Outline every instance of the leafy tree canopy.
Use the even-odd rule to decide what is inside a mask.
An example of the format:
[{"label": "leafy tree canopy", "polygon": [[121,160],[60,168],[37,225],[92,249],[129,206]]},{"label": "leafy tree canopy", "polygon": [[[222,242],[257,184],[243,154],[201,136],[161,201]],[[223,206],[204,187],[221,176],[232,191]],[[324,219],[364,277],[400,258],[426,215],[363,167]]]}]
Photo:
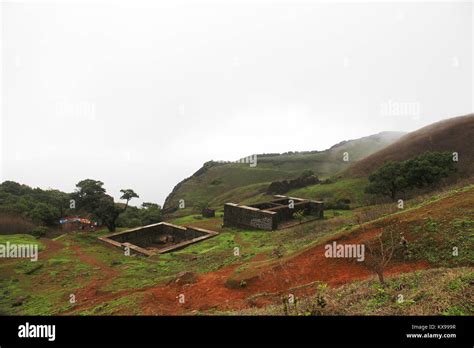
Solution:
[{"label": "leafy tree canopy", "polygon": [[457,169],[451,153],[447,152],[428,152],[411,159],[400,162],[388,162],[379,168],[369,176],[369,184],[366,188],[366,193],[387,195],[394,201],[399,193],[408,191],[417,188],[421,188],[437,184],[443,178],[447,177]]}]

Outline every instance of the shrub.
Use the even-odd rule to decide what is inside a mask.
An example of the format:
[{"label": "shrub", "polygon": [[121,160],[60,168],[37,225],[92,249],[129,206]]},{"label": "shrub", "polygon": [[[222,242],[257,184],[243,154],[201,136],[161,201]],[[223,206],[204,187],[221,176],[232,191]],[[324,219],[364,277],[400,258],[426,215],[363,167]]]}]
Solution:
[{"label": "shrub", "polygon": [[45,236],[48,231],[48,229],[46,227],[42,226],[38,226],[33,229],[30,234],[31,234],[38,239]]}]

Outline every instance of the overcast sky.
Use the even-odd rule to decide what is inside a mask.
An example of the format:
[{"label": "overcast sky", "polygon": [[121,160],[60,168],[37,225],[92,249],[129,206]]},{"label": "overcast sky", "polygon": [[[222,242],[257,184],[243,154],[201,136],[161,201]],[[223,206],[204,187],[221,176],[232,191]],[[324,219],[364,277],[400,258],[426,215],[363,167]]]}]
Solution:
[{"label": "overcast sky", "polygon": [[140,1],[91,3],[2,3],[2,85],[1,180],[11,180],[43,188],[56,188],[70,192],[80,179],[91,178],[103,181],[108,192],[118,198],[120,188],[132,188],[146,201],[162,203],[175,184],[189,176],[208,160],[233,160],[256,153],[325,149],[338,142],[389,130],[411,131],[439,120],[472,112],[473,11],[471,2],[437,3],[348,3],[279,1],[249,2],[180,2],[172,0],[158,4]]}]

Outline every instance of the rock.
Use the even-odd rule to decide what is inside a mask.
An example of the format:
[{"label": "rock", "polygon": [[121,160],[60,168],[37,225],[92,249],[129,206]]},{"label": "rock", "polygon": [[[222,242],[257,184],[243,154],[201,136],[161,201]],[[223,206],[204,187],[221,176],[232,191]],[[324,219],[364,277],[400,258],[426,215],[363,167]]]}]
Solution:
[{"label": "rock", "polygon": [[290,189],[290,185],[288,181],[286,180],[282,180],[284,181],[276,181],[271,183],[267,190],[267,194],[283,194],[289,191]]},{"label": "rock", "polygon": [[241,288],[240,287],[240,282],[238,280],[232,279],[231,280],[230,278],[226,280],[225,284],[224,284],[226,288],[233,289]]},{"label": "rock", "polygon": [[301,174],[298,178],[292,180],[288,180],[276,181],[271,183],[267,190],[267,194],[283,194],[291,190],[317,184],[321,182],[318,177],[312,174],[312,173],[305,173]]},{"label": "rock", "polygon": [[182,272],[178,274],[174,281],[175,284],[180,285],[191,284],[196,282],[197,281],[197,277],[195,273],[191,272]]},{"label": "rock", "polygon": [[203,217],[208,218],[216,217],[215,216],[215,210],[213,209],[208,208],[204,208],[201,213]]},{"label": "rock", "polygon": [[173,236],[168,234],[169,235],[164,235],[159,237],[158,242],[162,244],[170,243],[174,242],[174,238]]},{"label": "rock", "polygon": [[230,289],[235,289],[244,288],[247,286],[247,282],[244,280],[239,280],[228,278],[230,279],[227,279],[224,285],[226,287]]},{"label": "rock", "polygon": [[17,297],[15,301],[12,305],[14,307],[21,306],[26,301],[27,297],[23,296],[19,296],[21,297]]}]

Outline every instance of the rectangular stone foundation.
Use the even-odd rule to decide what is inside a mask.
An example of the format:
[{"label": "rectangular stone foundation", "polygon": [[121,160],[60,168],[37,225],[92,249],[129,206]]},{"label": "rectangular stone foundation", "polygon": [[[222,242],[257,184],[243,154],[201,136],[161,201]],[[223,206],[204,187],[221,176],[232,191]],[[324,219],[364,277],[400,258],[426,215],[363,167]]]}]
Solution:
[{"label": "rectangular stone foundation", "polygon": [[320,219],[324,218],[324,202],[303,199],[299,198],[277,195],[275,200],[249,205],[240,205],[233,203],[226,203],[224,206],[224,226],[232,226],[246,228],[268,230],[277,230],[280,223],[293,219],[293,213],[302,211],[304,215],[310,215]]},{"label": "rectangular stone foundation", "polygon": [[189,226],[185,227],[179,226],[164,222],[161,222],[156,224],[145,226],[111,234],[97,238],[104,244],[124,249],[128,247],[131,253],[148,256],[165,253],[183,248],[189,245],[212,237],[218,234],[217,232],[200,228]]}]

